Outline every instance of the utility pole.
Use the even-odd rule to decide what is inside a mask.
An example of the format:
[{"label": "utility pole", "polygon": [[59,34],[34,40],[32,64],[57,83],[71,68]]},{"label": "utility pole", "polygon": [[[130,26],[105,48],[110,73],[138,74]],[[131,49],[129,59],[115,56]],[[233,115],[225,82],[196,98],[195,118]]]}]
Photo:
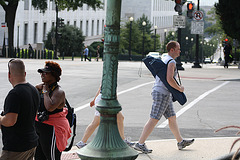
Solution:
[{"label": "utility pole", "polygon": [[57,1],[55,1],[56,9],[56,23],[55,38],[55,42],[54,55],[54,59],[57,59],[57,55],[58,43],[58,22],[59,24],[58,19],[58,5]]},{"label": "utility pole", "polygon": [[[187,0],[175,0],[176,5],[174,9],[176,9],[174,10],[179,13],[178,14],[180,17],[182,14],[182,7],[186,1]],[[182,66],[181,60],[181,56],[179,56],[176,60],[177,64],[176,65],[178,70],[184,70],[184,68]],[[181,28],[178,28],[177,35],[178,33],[178,42],[180,45],[181,47]]]},{"label": "utility pole", "polygon": [[[199,34],[196,34],[196,52],[194,66],[193,64],[192,68],[202,68],[199,64]],[[201,10],[199,8],[200,2],[199,1],[201,0],[198,0],[197,9],[197,11]]]}]

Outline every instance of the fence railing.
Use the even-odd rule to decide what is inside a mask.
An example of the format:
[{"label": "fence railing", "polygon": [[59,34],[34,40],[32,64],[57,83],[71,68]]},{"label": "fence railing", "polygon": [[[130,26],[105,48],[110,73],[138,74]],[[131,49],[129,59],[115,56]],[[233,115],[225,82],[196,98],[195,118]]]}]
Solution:
[{"label": "fence railing", "polygon": [[9,58],[16,58],[33,59],[53,59],[54,57],[54,52],[50,50],[41,50],[25,49],[16,48],[12,49],[6,48],[2,48],[0,56],[2,57]]},{"label": "fence railing", "polygon": [[[24,49],[16,48],[12,49],[12,50],[8,48],[4,48],[0,49],[0,57],[11,58],[15,58],[32,59],[55,59],[54,55],[54,51],[45,49],[43,50]],[[131,58],[131,60],[136,61],[141,61],[143,57],[141,56],[143,55],[132,55]],[[118,59],[121,60],[130,60],[130,59],[129,55],[125,55],[119,54]],[[59,54],[60,57],[55,58],[58,59],[60,58],[64,60],[66,56],[65,56],[64,52]],[[86,60],[85,59],[82,53],[80,54],[77,54],[79,58],[79,55],[80,55],[81,62],[82,61]],[[90,50],[89,53],[88,57],[91,61],[93,55]],[[75,52],[74,54],[73,52],[71,56],[71,57],[73,61],[76,56]],[[104,60],[104,55],[101,55],[103,58]]]}]

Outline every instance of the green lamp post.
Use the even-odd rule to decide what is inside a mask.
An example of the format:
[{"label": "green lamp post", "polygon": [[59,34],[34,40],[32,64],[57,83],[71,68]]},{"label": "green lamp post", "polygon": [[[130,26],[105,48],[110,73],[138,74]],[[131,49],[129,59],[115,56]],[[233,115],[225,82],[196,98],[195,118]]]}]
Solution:
[{"label": "green lamp post", "polygon": [[78,150],[77,153],[81,160],[133,160],[137,158],[138,154],[135,150],[131,148],[122,140],[118,131],[117,123],[116,118],[117,113],[122,109],[116,97],[117,80],[118,58],[119,47],[120,33],[120,22],[121,4],[121,0],[108,0],[107,5],[107,11],[105,32],[104,43],[104,58],[102,84],[102,98],[97,105],[97,109],[100,113],[100,123],[99,128],[97,134],[93,140],[86,146]]}]

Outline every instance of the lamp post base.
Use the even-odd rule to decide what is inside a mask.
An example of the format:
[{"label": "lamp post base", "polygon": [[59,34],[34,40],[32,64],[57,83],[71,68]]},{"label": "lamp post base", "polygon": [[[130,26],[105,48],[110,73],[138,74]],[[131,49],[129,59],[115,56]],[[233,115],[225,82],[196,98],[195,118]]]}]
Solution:
[{"label": "lamp post base", "polygon": [[78,150],[77,153],[81,160],[135,160],[138,156],[138,152],[128,146],[121,138],[118,131],[116,119],[116,115],[101,115],[101,120],[97,134],[93,141],[84,147]]}]

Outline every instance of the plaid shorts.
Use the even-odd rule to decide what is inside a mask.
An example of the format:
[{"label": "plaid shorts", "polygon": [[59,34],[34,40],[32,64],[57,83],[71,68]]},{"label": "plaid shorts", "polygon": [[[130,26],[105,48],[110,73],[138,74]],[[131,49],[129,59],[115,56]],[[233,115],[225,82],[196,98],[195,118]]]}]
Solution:
[{"label": "plaid shorts", "polygon": [[174,110],[173,108],[172,95],[170,94],[166,95],[156,91],[153,91],[152,94],[153,101],[152,108],[150,115],[150,117],[156,119],[160,120],[163,114],[165,118],[168,119],[168,118],[176,115]]}]

